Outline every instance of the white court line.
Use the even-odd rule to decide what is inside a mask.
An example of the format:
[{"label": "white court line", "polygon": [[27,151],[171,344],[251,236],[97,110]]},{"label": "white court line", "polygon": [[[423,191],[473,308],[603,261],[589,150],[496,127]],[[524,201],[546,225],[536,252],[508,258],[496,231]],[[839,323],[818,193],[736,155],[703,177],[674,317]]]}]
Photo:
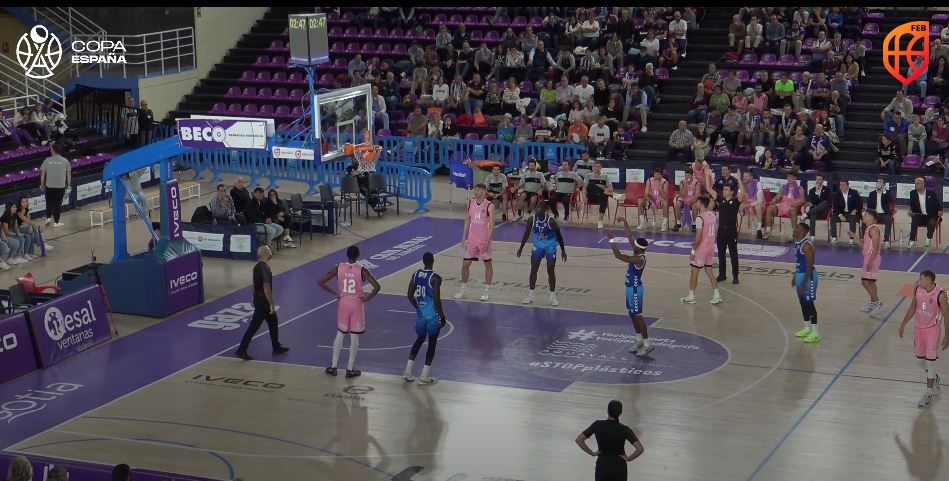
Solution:
[{"label": "white court line", "polygon": [[920,262],[928,253],[928,249],[921,254],[918,258],[915,263],[906,270],[906,272],[913,272],[916,267]]},{"label": "white court line", "polygon": [[398,313],[411,314],[416,314],[416,312],[414,311],[409,311],[399,310],[389,309],[388,312]]}]

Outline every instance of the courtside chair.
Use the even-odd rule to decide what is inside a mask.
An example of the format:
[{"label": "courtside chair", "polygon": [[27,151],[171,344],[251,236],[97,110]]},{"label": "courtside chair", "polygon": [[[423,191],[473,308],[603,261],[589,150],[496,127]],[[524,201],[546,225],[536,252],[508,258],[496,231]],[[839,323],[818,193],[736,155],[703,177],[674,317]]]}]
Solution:
[{"label": "courtside chair", "polygon": [[645,183],[641,182],[626,182],[625,195],[622,201],[618,202],[614,210],[613,222],[616,223],[618,218],[618,209],[622,207],[624,210],[624,217],[628,218],[627,211],[629,207],[636,208],[638,211],[638,201],[645,196]]}]

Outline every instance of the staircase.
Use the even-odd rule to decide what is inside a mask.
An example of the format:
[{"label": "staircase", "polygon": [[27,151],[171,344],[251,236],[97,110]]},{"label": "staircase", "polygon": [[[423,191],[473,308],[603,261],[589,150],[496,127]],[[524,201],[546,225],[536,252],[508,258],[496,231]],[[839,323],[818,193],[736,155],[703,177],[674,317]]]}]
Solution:
[{"label": "staircase", "polygon": [[650,113],[647,133],[637,133],[632,154],[632,159],[647,161],[666,161],[669,137],[676,128],[679,120],[685,120],[690,107],[691,99],[695,91],[697,83],[707,71],[709,62],[715,62],[726,52],[728,27],[732,16],[735,12],[727,8],[707,8],[704,19],[700,19],[700,29],[690,32],[686,59],[679,59],[678,70],[670,72],[670,77],[661,84],[661,103]]}]

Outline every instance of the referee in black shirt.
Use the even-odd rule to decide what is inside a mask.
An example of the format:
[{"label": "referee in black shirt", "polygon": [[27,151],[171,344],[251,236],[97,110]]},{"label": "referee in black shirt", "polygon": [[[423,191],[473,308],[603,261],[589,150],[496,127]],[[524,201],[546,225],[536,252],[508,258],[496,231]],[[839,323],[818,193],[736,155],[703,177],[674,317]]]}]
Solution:
[{"label": "referee in black shirt", "polygon": [[[717,239],[717,247],[719,258],[719,274],[717,278],[718,283],[726,280],[725,250],[729,250],[732,266],[732,284],[739,284],[738,275],[739,271],[737,245],[738,227],[738,216],[740,209],[740,202],[735,193],[733,185],[738,186],[738,192],[741,192],[740,183],[723,182],[721,198],[713,185],[707,185],[707,189],[715,203],[719,212]],[[728,175],[732,179],[730,173],[724,166],[722,170],[723,175]]]},{"label": "referee in black shirt", "polygon": [[267,262],[272,258],[272,252],[269,246],[260,246],[257,252],[259,261],[255,266],[253,272],[253,301],[254,311],[252,319],[246,331],[236,352],[237,357],[246,360],[252,360],[247,351],[250,343],[264,321],[267,322],[274,355],[288,352],[289,348],[282,346],[279,341],[278,332],[278,323],[272,289],[272,272]]},{"label": "referee in black shirt", "polygon": [[[579,435],[575,440],[578,446],[586,453],[597,458],[595,472],[595,481],[627,481],[627,463],[637,458],[643,454],[644,448],[631,428],[620,423],[618,419],[622,412],[622,403],[617,400],[611,400],[608,405],[608,419],[596,421]],[[586,440],[595,435],[598,449],[594,452],[587,444]],[[629,455],[625,455],[625,444],[627,440],[633,445],[635,451]]]}]

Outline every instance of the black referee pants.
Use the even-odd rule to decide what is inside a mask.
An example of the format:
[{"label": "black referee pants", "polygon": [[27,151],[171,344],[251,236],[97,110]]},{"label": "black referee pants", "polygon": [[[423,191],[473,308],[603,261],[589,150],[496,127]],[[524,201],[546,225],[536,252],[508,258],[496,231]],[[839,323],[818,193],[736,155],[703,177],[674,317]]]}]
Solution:
[{"label": "black referee pants", "polygon": [[242,339],[237,352],[242,353],[246,353],[250,343],[265,320],[267,323],[273,350],[276,351],[280,346],[278,332],[278,321],[276,313],[271,314],[268,302],[254,302],[254,311],[252,319]]},{"label": "black referee pants", "polygon": [[737,227],[728,227],[719,227],[717,234],[717,245],[719,261],[719,277],[725,277],[726,267],[726,256],[725,252],[727,248],[730,255],[732,267],[732,278],[737,280],[739,271],[737,245]]}]

